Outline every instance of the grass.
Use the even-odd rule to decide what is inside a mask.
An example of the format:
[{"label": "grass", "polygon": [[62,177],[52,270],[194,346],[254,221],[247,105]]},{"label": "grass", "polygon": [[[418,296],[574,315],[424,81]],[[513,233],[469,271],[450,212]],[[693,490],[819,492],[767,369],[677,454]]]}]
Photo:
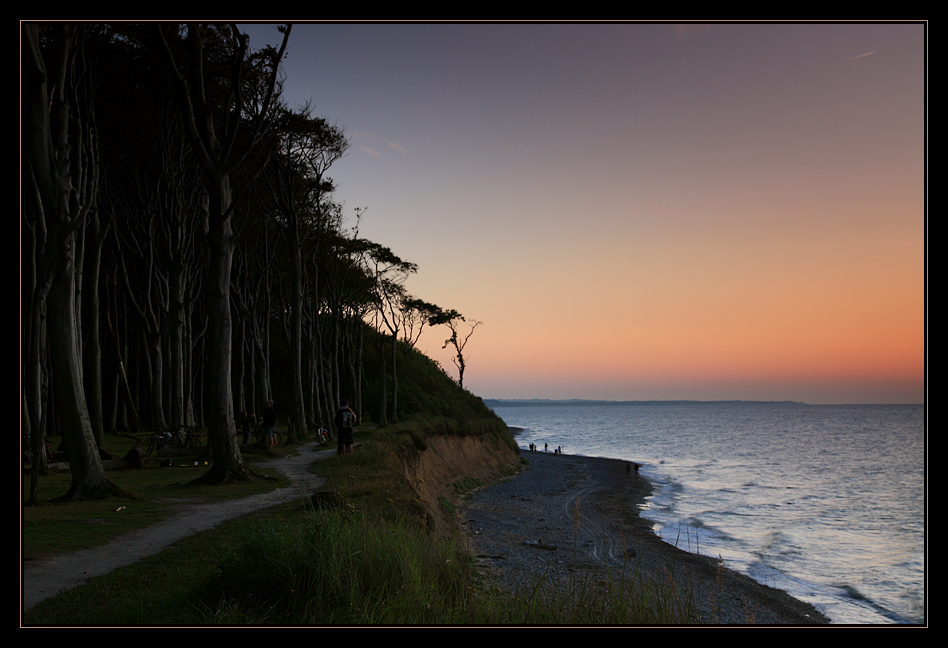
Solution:
[{"label": "grass", "polygon": [[566,581],[540,580],[529,588],[512,594],[494,590],[478,576],[469,557],[453,542],[433,539],[412,519],[386,520],[363,511],[340,510],[322,511],[295,506],[227,524],[178,543],[162,553],[116,571],[38,605],[26,616],[27,625],[230,625],[499,625],[675,623],[680,610],[668,606],[669,593],[640,585],[634,573]]},{"label": "grass", "polygon": [[[379,430],[359,430],[357,438],[364,443],[353,455],[336,456],[318,463],[318,474],[327,477],[334,507],[315,508],[309,498],[239,519],[180,541],[166,550],[39,604],[23,618],[27,625],[441,625],[630,624],[688,622],[690,603],[675,590],[673,582],[644,585],[633,570],[566,580],[542,579],[520,592],[501,592],[477,572],[470,556],[455,542],[430,535],[427,514],[406,482],[398,453],[407,445],[418,446],[428,432],[410,423]],[[66,530],[92,520],[128,519],[131,525],[143,525],[165,514],[165,505],[153,499],[247,495],[246,485],[221,487],[224,491],[186,486],[185,480],[167,481],[177,469],[154,469],[132,476],[121,486],[141,495],[141,499],[118,504],[126,507],[120,515],[116,502],[29,507],[25,511],[34,530],[24,534],[24,548],[42,554],[33,544],[44,536],[48,552],[58,537],[62,546],[73,545]],[[106,531],[101,524],[85,524],[91,531],[82,543],[92,543],[115,534],[119,526]]]},{"label": "grass", "polygon": [[[70,484],[70,473],[52,471],[38,480],[38,505],[26,505],[31,483],[28,475],[23,476],[21,520],[24,558],[30,559],[97,546],[131,531],[150,526],[172,515],[179,506],[192,502],[204,502],[244,497],[269,491],[289,484],[283,475],[271,475],[271,480],[256,480],[237,486],[193,486],[189,482],[207,471],[207,466],[185,465],[194,461],[176,457],[176,467],[161,467],[157,461],[152,461],[147,469],[108,470],[107,477],[132,497],[64,503],[51,503],[52,499],[68,491]],[[123,457],[136,442],[126,437],[108,434],[105,441],[106,450],[113,456]],[[277,453],[296,452],[295,448],[282,446],[268,451],[245,454],[245,462],[251,467],[258,461],[272,458]]]},{"label": "grass", "polygon": [[248,529],[242,543],[219,558],[219,576],[208,584],[205,597],[205,621],[235,622],[252,617],[255,623],[302,625],[345,625],[432,624],[449,623],[460,617],[466,606],[472,574],[470,562],[454,543],[432,539],[418,527],[417,521],[381,519],[368,513],[337,510],[307,512],[295,520],[266,520]]}]

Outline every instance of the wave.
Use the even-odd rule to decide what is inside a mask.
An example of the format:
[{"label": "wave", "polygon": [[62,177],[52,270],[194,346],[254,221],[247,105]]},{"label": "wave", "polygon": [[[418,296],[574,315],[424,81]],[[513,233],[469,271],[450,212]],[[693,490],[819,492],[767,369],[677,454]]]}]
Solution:
[{"label": "wave", "polygon": [[905,617],[863,594],[854,586],[843,584],[836,587],[842,591],[845,596],[862,606],[870,609],[896,624],[909,625],[919,624],[920,622]]}]

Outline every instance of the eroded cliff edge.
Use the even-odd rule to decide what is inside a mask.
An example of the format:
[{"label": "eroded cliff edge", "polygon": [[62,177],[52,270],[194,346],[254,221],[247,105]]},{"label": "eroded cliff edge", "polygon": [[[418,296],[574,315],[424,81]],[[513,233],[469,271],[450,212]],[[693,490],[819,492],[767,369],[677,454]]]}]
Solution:
[{"label": "eroded cliff edge", "polygon": [[519,465],[519,451],[515,449],[515,445],[506,443],[495,435],[470,435],[466,436],[433,436],[426,439],[424,449],[414,446],[403,451],[402,460],[406,477],[414,489],[418,498],[429,514],[434,532],[445,536],[452,535],[458,529],[458,520],[454,509],[463,494],[480,484],[488,484],[516,472]]}]

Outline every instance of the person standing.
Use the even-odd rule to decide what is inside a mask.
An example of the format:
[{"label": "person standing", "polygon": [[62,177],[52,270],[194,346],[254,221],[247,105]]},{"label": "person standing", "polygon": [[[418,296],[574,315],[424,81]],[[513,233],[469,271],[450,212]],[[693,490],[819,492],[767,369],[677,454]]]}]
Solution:
[{"label": "person standing", "polygon": [[263,431],[266,436],[269,447],[273,446],[275,427],[277,420],[277,414],[274,407],[274,402],[271,400],[266,403],[266,408],[263,415]]},{"label": "person standing", "polygon": [[243,445],[249,444],[253,425],[252,420],[253,415],[246,412],[241,412],[241,431],[243,438]]},{"label": "person standing", "polygon": [[353,427],[356,421],[356,416],[353,410],[349,406],[347,400],[343,399],[340,406],[337,410],[335,424],[336,422],[338,442],[337,454],[351,454],[354,441]]}]

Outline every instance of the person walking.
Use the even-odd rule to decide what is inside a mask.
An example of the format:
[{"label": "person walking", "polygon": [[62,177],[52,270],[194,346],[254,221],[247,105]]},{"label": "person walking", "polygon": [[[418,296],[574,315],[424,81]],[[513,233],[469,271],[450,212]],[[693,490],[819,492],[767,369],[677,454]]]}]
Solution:
[{"label": "person walking", "polygon": [[277,414],[274,407],[274,402],[271,400],[266,403],[266,408],[263,415],[263,431],[266,436],[269,447],[273,446],[275,427],[277,420]]},{"label": "person walking", "polygon": [[353,427],[356,421],[356,416],[353,410],[349,406],[347,400],[343,399],[340,406],[337,410],[335,424],[336,422],[338,442],[337,454],[351,454],[354,441]]}]

